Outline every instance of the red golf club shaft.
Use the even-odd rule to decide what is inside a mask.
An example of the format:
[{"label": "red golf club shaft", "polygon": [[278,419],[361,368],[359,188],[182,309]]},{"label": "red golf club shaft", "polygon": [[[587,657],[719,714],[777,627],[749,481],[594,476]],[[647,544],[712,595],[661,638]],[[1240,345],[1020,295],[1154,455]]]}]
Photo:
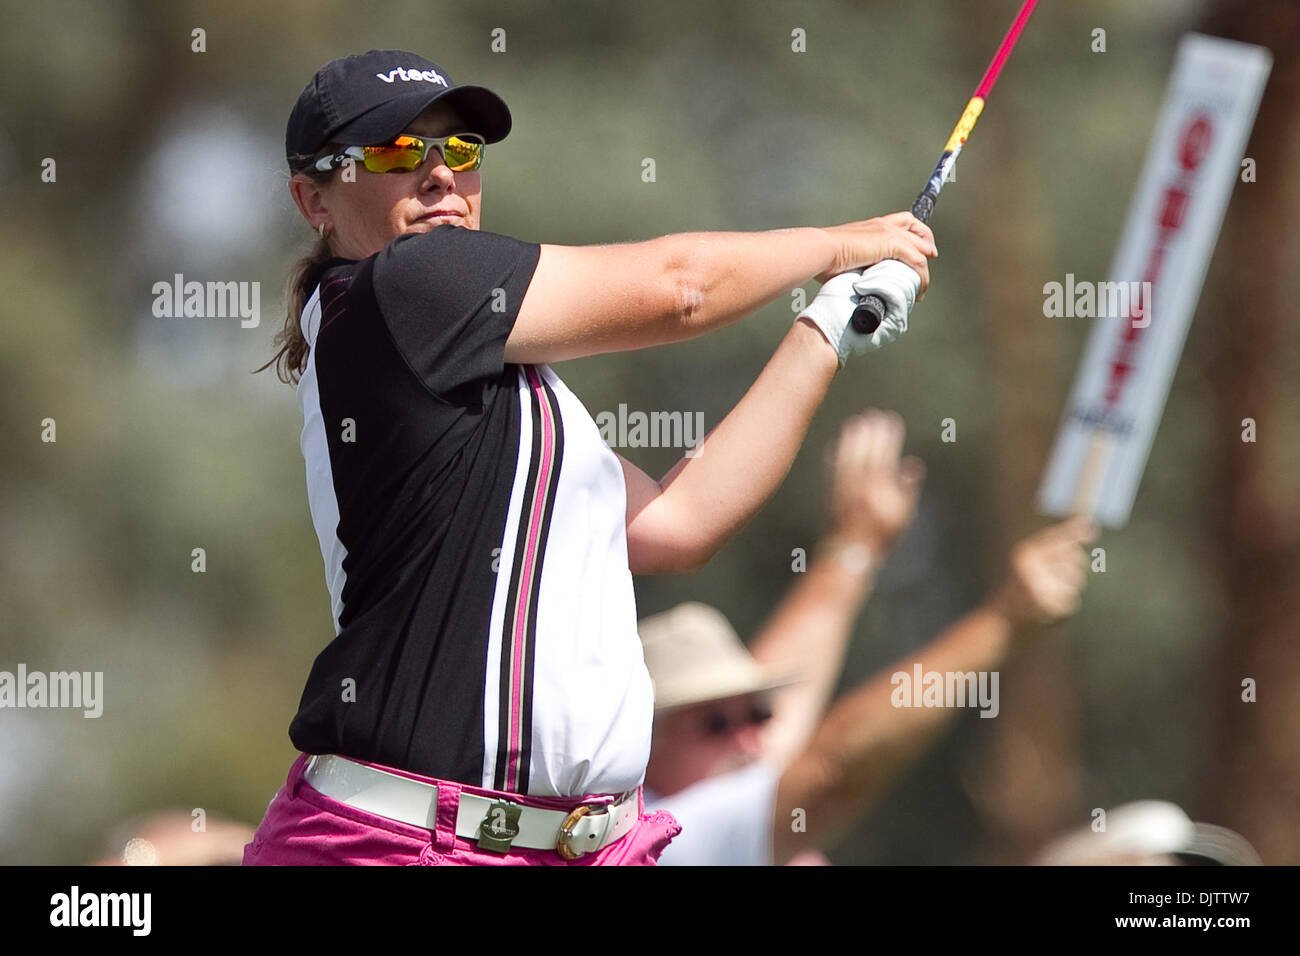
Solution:
[{"label": "red golf club shaft", "polygon": [[[923,190],[914,201],[911,211],[921,221],[928,221],[938,196],[966,141],[982,111],[986,97],[991,90],[1039,0],[1025,0],[1018,14],[1004,38],[950,137],[941,156]],[[878,295],[866,294],[852,316],[853,329],[868,336],[877,329],[885,314],[885,304]]]}]

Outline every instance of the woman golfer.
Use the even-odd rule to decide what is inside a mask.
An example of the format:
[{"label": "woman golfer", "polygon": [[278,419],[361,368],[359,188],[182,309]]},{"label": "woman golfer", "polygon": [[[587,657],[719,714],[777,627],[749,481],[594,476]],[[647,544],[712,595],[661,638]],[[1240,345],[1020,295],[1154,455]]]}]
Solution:
[{"label": "woman golfer", "polygon": [[[651,864],[680,828],[668,813],[645,813],[640,792],[651,739],[653,694],[637,633],[632,574],[696,570],[753,515],[783,479],[833,376],[849,352],[880,345],[901,331],[936,249],[929,229],[907,213],[830,228],[674,235],[642,243],[578,248],[534,244],[479,230],[483,152],[510,132],[510,113],[498,96],[479,86],[456,86],[436,64],[405,51],[375,51],[331,61],[316,74],[290,114],[286,143],[292,196],[320,242],[292,273],[288,321],[277,339],[280,375],[298,383],[310,510],[323,554],[336,634],[314,662],[289,734],[300,755],[246,851],[247,864]],[[589,414],[547,363],[691,339],[736,320],[816,275],[828,276],[892,258],[877,283],[893,293],[889,316],[872,338],[850,331],[854,273],[830,282],[788,333],[753,386],[696,451],[657,481],[609,450]]]}]

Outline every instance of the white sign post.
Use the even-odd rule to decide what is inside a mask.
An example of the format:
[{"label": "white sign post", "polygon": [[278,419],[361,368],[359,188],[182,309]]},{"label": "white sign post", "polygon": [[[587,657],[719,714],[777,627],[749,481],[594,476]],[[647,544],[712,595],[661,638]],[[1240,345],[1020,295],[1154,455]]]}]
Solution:
[{"label": "white sign post", "polygon": [[1096,318],[1039,493],[1039,508],[1046,514],[1086,513],[1107,527],[1119,527],[1127,522],[1217,238],[1229,197],[1237,183],[1246,144],[1271,65],[1271,54],[1262,47],[1189,33],[1183,38],[1148,154],[1110,272],[1111,281],[1135,289],[1125,314]]}]

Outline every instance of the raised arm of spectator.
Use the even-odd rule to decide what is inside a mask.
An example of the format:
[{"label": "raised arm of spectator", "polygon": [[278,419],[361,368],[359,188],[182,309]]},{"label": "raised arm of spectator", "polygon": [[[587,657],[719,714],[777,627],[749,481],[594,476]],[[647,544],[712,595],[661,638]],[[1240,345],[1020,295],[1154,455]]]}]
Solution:
[{"label": "raised arm of spectator", "polygon": [[844,423],[829,463],[829,517],[827,534],[813,553],[813,559],[757,635],[749,650],[768,673],[796,673],[803,679],[774,693],[772,718],[765,727],[763,743],[764,760],[783,769],[806,746],[837,683],[855,621],[872,588],[875,573],[913,517],[925,473],[919,458],[902,457],[905,429],[900,415],[872,409]]},{"label": "raised arm of spectator", "polygon": [[[882,793],[953,717],[953,707],[897,707],[890,701],[895,689],[890,677],[900,671],[910,674],[918,662],[924,671],[951,672],[987,671],[996,668],[1018,641],[1033,631],[1033,627],[1064,618],[1077,611],[1086,573],[1084,545],[1096,534],[1087,520],[1076,518],[1041,530],[1014,547],[1005,583],[984,603],[929,644],[868,679],[867,683],[838,702],[818,727],[808,748],[785,770],[779,785],[774,817],[773,844],[774,861],[780,865],[802,850],[829,847]],[[794,832],[790,824],[795,807],[804,810],[805,832]]]}]

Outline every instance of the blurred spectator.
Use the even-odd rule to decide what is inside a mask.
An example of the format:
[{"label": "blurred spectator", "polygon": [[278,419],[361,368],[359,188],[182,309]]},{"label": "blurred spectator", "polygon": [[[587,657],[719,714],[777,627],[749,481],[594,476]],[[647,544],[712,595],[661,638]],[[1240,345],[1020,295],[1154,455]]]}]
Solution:
[{"label": "blurred spectator", "polygon": [[1103,829],[1094,829],[1098,821],[1067,833],[1044,848],[1034,862],[1040,865],[1259,865],[1262,861],[1254,848],[1244,837],[1231,830],[1211,824],[1196,823],[1176,804],[1160,801],[1142,801],[1123,805],[1105,813]]},{"label": "blurred spectator", "polygon": [[104,866],[127,865],[150,866],[154,865],[183,866],[240,865],[245,845],[252,839],[253,830],[251,826],[212,814],[207,814],[202,831],[194,830],[195,819],[190,812],[181,809],[154,813],[123,822],[113,829],[106,843],[103,856],[92,865]]},{"label": "blurred spectator", "polygon": [[904,432],[899,416],[873,411],[847,422],[836,447],[831,495],[831,532],[812,565],[786,597],[748,651],[720,611],[692,602],[641,621],[640,630],[656,692],[654,739],[646,777],[646,806],[671,810],[684,829],[660,860],[663,864],[752,865],[826,863],[820,853],[875,800],[959,708],[950,706],[913,706],[912,674],[971,674],[992,690],[991,712],[996,713],[996,685],[990,672],[1036,626],[1058,620],[1076,611],[1086,572],[1081,545],[1093,537],[1092,523],[1078,518],[1041,530],[1015,546],[1004,583],[979,606],[929,644],[868,680],[821,717],[841,671],[849,633],[871,587],[874,572],[913,516],[924,470],[918,460],[901,457]]}]

